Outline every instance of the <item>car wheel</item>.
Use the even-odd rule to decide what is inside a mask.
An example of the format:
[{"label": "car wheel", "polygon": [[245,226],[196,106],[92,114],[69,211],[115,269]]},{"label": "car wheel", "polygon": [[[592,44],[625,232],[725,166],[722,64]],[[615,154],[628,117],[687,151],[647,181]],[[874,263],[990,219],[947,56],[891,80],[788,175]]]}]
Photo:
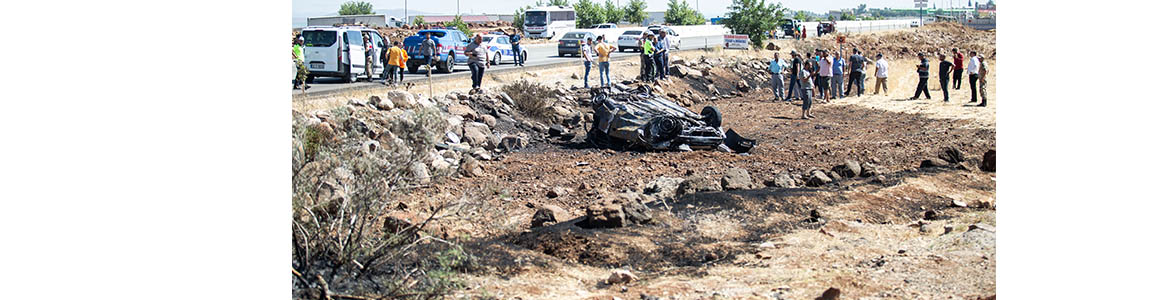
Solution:
[{"label": "car wheel", "polygon": [[447,58],[444,62],[439,68],[441,73],[449,73],[453,72],[454,66],[454,62],[453,60],[454,54],[452,53],[447,56]]},{"label": "car wheel", "polygon": [[700,115],[703,122],[707,125],[713,127],[719,128],[721,125],[721,113],[716,107],[712,106],[705,106],[701,111]]},{"label": "car wheel", "polygon": [[307,76],[305,82],[306,83],[313,83],[315,76]]},{"label": "car wheel", "polygon": [[526,63],[527,57],[527,53],[526,51],[521,53],[521,58],[520,60],[521,64]]},{"label": "car wheel", "polygon": [[501,54],[497,52],[494,57],[492,63],[492,65],[499,65],[501,61]]}]

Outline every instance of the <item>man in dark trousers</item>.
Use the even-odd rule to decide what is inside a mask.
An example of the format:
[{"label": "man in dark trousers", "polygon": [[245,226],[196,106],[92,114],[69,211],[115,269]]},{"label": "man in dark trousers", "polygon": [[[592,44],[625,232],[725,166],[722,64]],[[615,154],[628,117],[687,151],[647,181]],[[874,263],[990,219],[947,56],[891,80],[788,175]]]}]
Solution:
[{"label": "man in dark trousers", "polygon": [[798,82],[800,78],[800,72],[803,68],[802,60],[799,54],[794,50],[790,52],[792,59],[790,71],[791,72],[789,89],[785,101],[791,101],[794,99],[793,96],[794,90],[798,97],[802,96],[803,90],[801,90]]},{"label": "man in dark trousers", "polygon": [[923,53],[919,53],[918,56],[921,62],[917,65],[917,69],[919,80],[918,85],[914,95],[910,100],[917,100],[919,97],[919,95],[924,93],[927,99],[931,98],[928,90],[927,85],[929,73],[929,67],[927,59]]},{"label": "man in dark trousers", "polygon": [[964,57],[962,53],[956,48],[952,48],[953,64],[953,71],[954,69],[953,84],[955,89],[958,90],[961,88],[963,69],[964,71]]},{"label": "man in dark trousers", "polygon": [[857,85],[859,91],[858,96],[861,96],[864,92],[864,76],[863,78],[867,60],[861,53],[859,49],[855,48],[853,50],[853,55],[849,57],[849,67],[850,71],[848,84],[845,88],[845,95],[849,94],[853,86]]},{"label": "man in dark trousers", "polygon": [[524,34],[519,30],[513,30],[513,33],[510,37],[510,41],[512,49],[514,60],[514,64],[520,66],[524,66],[523,62],[520,55],[521,54],[520,43],[523,38],[524,38]]},{"label": "man in dark trousers", "polygon": [[967,66],[967,72],[969,75],[969,81],[971,89],[971,103],[977,102],[977,96],[978,94],[977,89],[978,81],[980,77],[979,70],[980,63],[977,54],[974,50],[969,53],[970,60]]},{"label": "man in dark trousers", "polygon": [[948,83],[951,79],[950,73],[954,64],[946,60],[946,55],[941,53],[938,55],[940,60],[939,67],[939,77],[941,89],[944,95],[944,102],[949,102],[949,98]]}]

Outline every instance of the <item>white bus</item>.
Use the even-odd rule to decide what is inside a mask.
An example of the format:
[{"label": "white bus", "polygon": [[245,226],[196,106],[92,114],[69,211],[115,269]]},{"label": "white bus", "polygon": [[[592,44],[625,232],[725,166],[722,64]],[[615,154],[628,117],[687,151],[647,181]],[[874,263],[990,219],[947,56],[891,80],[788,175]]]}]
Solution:
[{"label": "white bus", "polygon": [[570,7],[556,6],[546,6],[544,7],[538,7],[527,10],[524,17],[524,25],[525,31],[528,37],[536,37],[554,39],[565,33],[576,29],[576,18],[574,9]]}]

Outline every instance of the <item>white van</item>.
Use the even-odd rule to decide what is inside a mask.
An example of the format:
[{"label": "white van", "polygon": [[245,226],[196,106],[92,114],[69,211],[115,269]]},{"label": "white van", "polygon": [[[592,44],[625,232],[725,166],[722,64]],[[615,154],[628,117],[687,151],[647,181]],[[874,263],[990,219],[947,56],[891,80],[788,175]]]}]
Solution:
[{"label": "white van", "polygon": [[[381,78],[383,67],[381,52],[386,47],[380,34],[375,30],[365,27],[345,26],[341,27],[323,26],[312,26],[302,29],[301,35],[305,40],[304,52],[305,56],[305,66],[309,71],[307,82],[312,82],[315,77],[340,77],[347,83],[355,81],[362,77]],[[370,36],[373,47],[372,55],[374,63],[371,70],[372,74],[365,74],[365,51],[363,44],[362,34]]]}]

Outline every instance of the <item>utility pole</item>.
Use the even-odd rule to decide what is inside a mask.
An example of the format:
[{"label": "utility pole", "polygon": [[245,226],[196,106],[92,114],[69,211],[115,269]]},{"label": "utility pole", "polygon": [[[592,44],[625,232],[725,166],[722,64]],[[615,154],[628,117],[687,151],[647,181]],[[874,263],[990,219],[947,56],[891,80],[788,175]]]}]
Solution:
[{"label": "utility pole", "polygon": [[409,20],[408,13],[407,4],[408,6],[408,0],[404,0],[404,21],[403,19],[404,25],[412,23],[411,22],[411,20]]}]

